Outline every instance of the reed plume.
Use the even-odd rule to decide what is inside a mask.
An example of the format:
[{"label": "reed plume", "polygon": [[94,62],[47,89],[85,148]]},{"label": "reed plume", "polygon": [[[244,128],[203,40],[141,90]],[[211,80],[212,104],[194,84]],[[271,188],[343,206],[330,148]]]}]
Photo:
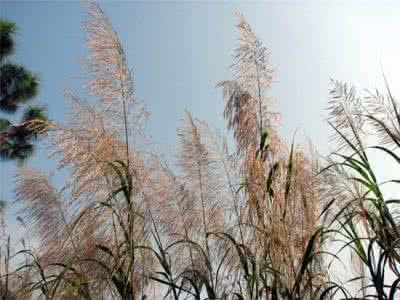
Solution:
[{"label": "reed plume", "polygon": [[271,102],[266,93],[271,87],[273,79],[273,72],[269,62],[269,53],[267,49],[257,37],[247,22],[241,17],[237,26],[240,34],[240,41],[234,56],[235,61],[231,69],[235,79],[221,82],[217,86],[222,87],[225,104],[224,116],[227,121],[228,129],[232,130],[236,141],[237,153],[241,161],[240,172],[246,197],[247,209],[247,216],[242,215],[240,222],[249,223],[259,229],[253,231],[250,248],[270,263],[272,268],[281,274],[279,280],[283,286],[292,286],[300,268],[300,263],[309,240],[319,226],[318,215],[320,198],[313,179],[315,174],[315,167],[312,160],[308,155],[293,146],[289,149],[282,140],[277,129],[277,113],[272,110]]},{"label": "reed plume", "polygon": [[62,236],[65,231],[65,227],[67,220],[65,213],[65,205],[60,193],[56,190],[50,182],[47,176],[39,171],[34,169],[20,169],[17,174],[16,180],[15,201],[23,203],[23,208],[20,212],[23,216],[25,220],[24,222],[28,222],[33,225],[39,238],[44,245],[48,244],[52,244],[56,241],[62,240]]}]

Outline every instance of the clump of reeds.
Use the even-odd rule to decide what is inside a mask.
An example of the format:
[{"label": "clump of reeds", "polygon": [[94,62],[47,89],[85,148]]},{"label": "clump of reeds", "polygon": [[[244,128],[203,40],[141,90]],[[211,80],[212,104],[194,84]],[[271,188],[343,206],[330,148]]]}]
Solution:
[{"label": "clump of reeds", "polygon": [[[40,246],[19,251],[16,256],[6,252],[6,269],[0,285],[1,296],[10,298],[8,287],[9,278],[24,278],[18,297],[52,299],[143,299],[147,297],[181,299],[329,299],[341,293],[344,297],[351,298],[348,287],[329,280],[329,258],[338,259],[335,253],[329,253],[327,247],[330,239],[340,236],[353,256],[355,269],[360,276],[363,294],[366,299],[371,288],[379,299],[395,299],[399,279],[388,285],[385,276],[386,268],[399,277],[397,200],[386,200],[370,163],[363,138],[370,131],[378,133],[384,144],[370,148],[387,154],[399,164],[400,159],[392,147],[400,146],[400,115],[389,89],[387,98],[378,93],[368,95],[368,106],[360,107],[361,100],[354,89],[335,81],[330,104],[330,121],[337,133],[338,151],[322,168],[315,153],[303,151],[295,142],[287,146],[279,134],[278,117],[268,93],[274,79],[269,52],[243,17],[238,18],[239,45],[234,54],[233,79],[219,82],[225,103],[224,116],[235,140],[235,149],[229,150],[226,138],[186,111],[183,125],[178,131],[179,148],[176,168],[172,167],[155,151],[147,149],[144,126],[147,113],[134,96],[134,80],[118,36],[102,9],[91,0],[88,4],[88,20],[85,24],[89,54],[87,62],[90,78],[86,85],[93,100],[86,100],[71,93],[71,119],[65,124],[45,124],[50,130],[48,140],[59,168],[68,170],[70,178],[62,189],[55,188],[48,177],[36,170],[22,169],[17,175],[16,200],[23,205],[23,222],[30,225]],[[22,265],[12,273],[8,267],[12,257],[24,257]]]}]

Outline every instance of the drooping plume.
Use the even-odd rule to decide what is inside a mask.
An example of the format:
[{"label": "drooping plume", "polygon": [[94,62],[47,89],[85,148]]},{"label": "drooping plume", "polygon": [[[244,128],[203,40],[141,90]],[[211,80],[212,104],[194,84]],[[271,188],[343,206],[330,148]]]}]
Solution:
[{"label": "drooping plume", "polygon": [[147,114],[142,104],[135,100],[134,93],[134,81],[133,74],[129,68],[123,47],[116,32],[114,31],[108,18],[98,4],[88,0],[88,21],[84,24],[87,34],[87,43],[89,50],[89,58],[87,62],[87,66],[91,77],[88,82],[88,88],[90,93],[98,98],[98,105],[97,109],[101,110],[105,125],[108,131],[113,131],[122,138],[127,140],[138,134],[144,125]]},{"label": "drooping plume", "polygon": [[185,126],[179,130],[180,146],[180,150],[178,156],[178,164],[183,173],[182,180],[185,185],[198,199],[199,204],[197,207],[199,214],[203,216],[203,231],[208,231],[215,230],[223,220],[221,207],[222,203],[217,200],[221,189],[221,179],[217,176],[217,165],[210,152],[206,142],[206,138],[201,132],[202,122],[195,120],[187,111],[185,121]]},{"label": "drooping plume", "polygon": [[328,112],[329,113],[328,120],[335,129],[335,131],[331,138],[334,143],[338,145],[336,150],[341,150],[348,147],[347,142],[343,139],[342,135],[346,136],[346,138],[353,142],[358,143],[358,136],[362,134],[364,121],[362,114],[364,113],[362,103],[362,98],[357,93],[356,89],[352,86],[350,87],[346,84],[336,81],[332,81],[332,87],[330,93],[331,97],[329,101]]},{"label": "drooping plume", "polygon": [[237,27],[240,33],[239,46],[235,51],[234,57],[235,61],[231,68],[234,76],[233,80],[222,81],[217,85],[223,88],[223,94],[225,102],[225,106],[224,115],[228,122],[228,128],[233,130],[238,146],[238,152],[242,153],[246,151],[249,146],[257,146],[265,129],[273,127],[275,118],[265,93],[267,89],[271,87],[273,71],[269,63],[269,54],[268,50],[257,37],[243,17],[241,15]]},{"label": "drooping plume", "polygon": [[39,171],[34,169],[20,169],[17,174],[16,181],[15,200],[24,206],[21,213],[26,222],[32,224],[35,229],[38,236],[44,245],[55,240],[59,241],[62,235],[65,231],[66,217],[64,214],[65,208],[60,194],[50,182],[47,176]]}]

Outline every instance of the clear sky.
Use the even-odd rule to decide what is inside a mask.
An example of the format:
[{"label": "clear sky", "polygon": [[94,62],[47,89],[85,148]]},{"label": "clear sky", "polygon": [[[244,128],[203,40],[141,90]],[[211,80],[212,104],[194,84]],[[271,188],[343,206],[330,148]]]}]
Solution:
[{"label": "clear sky", "polygon": [[[400,3],[396,1],[277,1],[260,2],[184,1],[169,2],[157,1],[100,1],[101,6],[109,16],[124,45],[129,63],[135,73],[137,93],[137,98],[145,102],[148,110],[151,114],[148,127],[154,141],[164,146],[173,147],[176,141],[176,130],[186,108],[197,117],[208,121],[217,128],[224,129],[222,93],[215,87],[218,81],[231,78],[227,69],[232,62],[231,54],[237,44],[236,19],[235,13],[241,11],[272,53],[271,61],[276,73],[275,82],[271,91],[277,110],[282,113],[282,132],[289,141],[297,128],[299,138],[309,137],[322,153],[327,152],[329,130],[324,118],[327,102],[330,78],[346,81],[360,88],[383,87],[381,71],[384,70],[395,94],[400,95],[400,88],[395,84],[400,74]],[[62,121],[67,118],[67,102],[64,96],[65,89],[71,89],[84,96],[82,86],[85,73],[80,61],[85,58],[86,52],[81,22],[85,19],[85,5],[79,1],[0,1],[0,17],[15,21],[18,27],[16,53],[13,59],[39,75],[41,79],[41,92],[36,101],[46,105],[51,118]],[[13,163],[0,163],[0,197],[11,201],[14,182],[15,167]],[[54,166],[46,157],[46,150],[41,147],[35,158],[27,164],[50,172]],[[15,209],[9,209],[7,217],[10,233],[15,229]]]}]

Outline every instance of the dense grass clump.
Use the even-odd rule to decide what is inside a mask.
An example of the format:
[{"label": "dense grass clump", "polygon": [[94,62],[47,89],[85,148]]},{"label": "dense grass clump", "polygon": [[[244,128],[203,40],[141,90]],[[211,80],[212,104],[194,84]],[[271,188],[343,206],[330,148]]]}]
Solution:
[{"label": "dense grass clump", "polygon": [[[69,170],[71,176],[61,190],[54,187],[49,177],[35,169],[20,169],[17,175],[15,199],[23,206],[20,222],[34,233],[38,248],[25,243],[22,250],[11,254],[9,241],[2,247],[0,293],[4,299],[255,299],[396,299],[400,277],[398,199],[386,199],[369,158],[370,151],[378,151],[393,159],[394,164],[400,164],[400,115],[396,102],[388,87],[385,95],[378,93],[366,95],[363,102],[354,89],[333,81],[329,111],[337,151],[324,158],[312,151],[305,151],[293,141],[291,145],[286,145],[280,135],[277,124],[280,114],[274,111],[267,94],[272,85],[273,71],[269,61],[270,55],[244,18],[240,17],[237,27],[240,35],[232,69],[232,79],[219,82],[225,105],[223,113],[235,141],[235,149],[229,149],[226,138],[186,111],[183,125],[178,131],[179,149],[176,155],[177,166],[170,166],[159,152],[148,146],[144,125],[148,115],[143,104],[137,101],[134,94],[134,82],[121,44],[107,17],[97,4],[88,2],[88,19],[85,25],[90,56],[87,63],[90,79],[86,84],[89,94],[96,98],[94,103],[71,94],[72,117],[67,124],[47,123],[49,141],[59,168]],[[343,262],[342,253],[350,254],[355,275],[346,282],[336,281],[331,264]],[[374,134],[380,141],[369,146]],[[384,184],[398,184],[400,180],[394,179]]]}]

